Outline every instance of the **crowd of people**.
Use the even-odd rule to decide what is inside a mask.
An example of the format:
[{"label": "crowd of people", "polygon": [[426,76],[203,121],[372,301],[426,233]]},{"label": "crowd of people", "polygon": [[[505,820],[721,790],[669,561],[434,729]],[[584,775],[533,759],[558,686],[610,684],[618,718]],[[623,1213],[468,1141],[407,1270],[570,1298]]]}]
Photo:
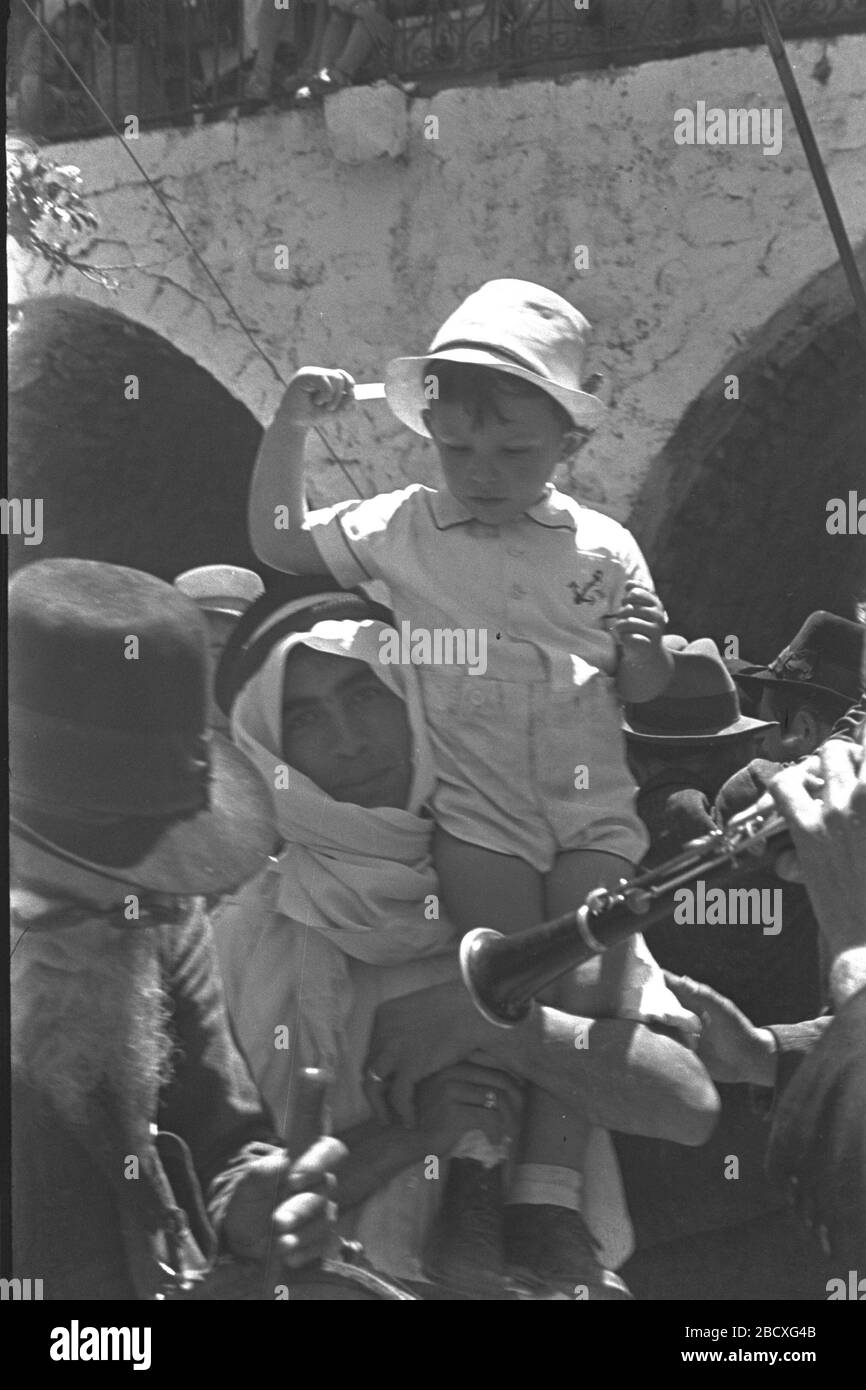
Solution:
[{"label": "crowd of people", "polygon": [[[248,527],[263,573],[217,564],[164,581],[139,571],[83,558],[31,561],[11,579],[9,608],[12,865],[14,1274],[43,1278],[46,1298],[397,1298],[493,1300],[818,1299],[866,1255],[866,630],[857,618],[817,611],[763,664],[723,658],[712,639],[674,636],[642,555],[629,531],[557,490],[552,478],[605,413],[584,372],[588,323],[572,305],[538,284],[497,279],[460,304],[423,352],[388,364],[384,390],[396,418],[434,442],[445,482],[310,511],[305,502],[307,432],[354,404],[349,373],[307,366],[294,375],[260,449],[250,488]],[[459,940],[477,927],[512,935],[577,907],[591,891],[666,862],[758,801],[783,817],[791,847],[732,869],[722,899],[759,906],[745,921],[693,885],[692,908],[562,974],[513,1028],[496,1027],[475,1005],[460,975]],[[463,658],[400,657],[393,640],[404,632],[464,634]]]}]

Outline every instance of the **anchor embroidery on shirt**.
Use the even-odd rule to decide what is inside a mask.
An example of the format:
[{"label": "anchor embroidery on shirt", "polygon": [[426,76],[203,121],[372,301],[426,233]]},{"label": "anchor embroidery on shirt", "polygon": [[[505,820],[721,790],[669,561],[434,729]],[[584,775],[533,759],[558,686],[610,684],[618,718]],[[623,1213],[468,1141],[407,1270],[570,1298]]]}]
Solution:
[{"label": "anchor embroidery on shirt", "polygon": [[576,581],[571,581],[567,587],[572,591],[574,604],[581,604],[594,602],[596,598],[601,597],[601,588],[604,572],[598,568],[587,583],[581,587]]}]

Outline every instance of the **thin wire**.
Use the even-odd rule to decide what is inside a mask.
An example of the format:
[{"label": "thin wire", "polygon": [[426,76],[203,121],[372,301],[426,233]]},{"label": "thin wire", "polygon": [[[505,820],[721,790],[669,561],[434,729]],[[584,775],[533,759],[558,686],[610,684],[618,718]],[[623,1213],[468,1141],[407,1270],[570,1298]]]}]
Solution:
[{"label": "thin wire", "polygon": [[[254,349],[266,363],[277,380],[285,387],[287,383],[274,363],[258,342],[227,293],[211,270],[163,195],[132,148],[130,143],[117,128],[94,93],[69,60],[61,47],[26,0],[22,0],[24,8],[35,22],[79,85],[103,117],[111,132],[123,147],[155,196],[169,219],[179,233]],[[343,462],[319,426],[312,426],[353,489],[358,490],[357,483],[352,479]]]}]

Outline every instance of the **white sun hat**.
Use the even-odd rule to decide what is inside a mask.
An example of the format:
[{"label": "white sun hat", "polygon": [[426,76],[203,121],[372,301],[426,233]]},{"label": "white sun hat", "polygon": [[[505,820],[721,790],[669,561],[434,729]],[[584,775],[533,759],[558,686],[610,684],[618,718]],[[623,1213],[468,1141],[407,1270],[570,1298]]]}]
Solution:
[{"label": "white sun hat", "polygon": [[489,281],[468,297],[442,325],[425,355],[392,359],[385,369],[385,393],[392,412],[418,434],[430,437],[422,417],[430,402],[424,391],[425,364],[447,361],[491,367],[536,385],[563,406],[576,425],[593,427],[605,416],[606,408],[600,397],[582,389],[590,323],[568,301],[545,287],[513,278]]}]

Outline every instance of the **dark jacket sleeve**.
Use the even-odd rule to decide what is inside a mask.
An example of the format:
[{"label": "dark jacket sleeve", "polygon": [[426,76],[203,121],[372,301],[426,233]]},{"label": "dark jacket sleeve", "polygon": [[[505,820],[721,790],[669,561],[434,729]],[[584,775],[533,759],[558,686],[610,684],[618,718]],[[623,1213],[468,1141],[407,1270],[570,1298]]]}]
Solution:
[{"label": "dark jacket sleeve", "polygon": [[218,963],[204,906],[198,903],[190,920],[181,927],[162,927],[164,975],[171,1017],[170,1028],[175,1041],[171,1080],[160,1096],[159,1127],[179,1135],[189,1147],[197,1179],[205,1196],[208,1215],[216,1231],[239,1179],[254,1160],[281,1147],[264,1104],[232,1037],[223,995]]},{"label": "dark jacket sleeve", "polygon": [[847,1001],[797,1071],[778,1103],[768,1151],[768,1171],[788,1182],[790,1195],[807,1222],[821,1233],[834,1258],[840,1259],[841,1273],[866,1263],[866,988]]}]

